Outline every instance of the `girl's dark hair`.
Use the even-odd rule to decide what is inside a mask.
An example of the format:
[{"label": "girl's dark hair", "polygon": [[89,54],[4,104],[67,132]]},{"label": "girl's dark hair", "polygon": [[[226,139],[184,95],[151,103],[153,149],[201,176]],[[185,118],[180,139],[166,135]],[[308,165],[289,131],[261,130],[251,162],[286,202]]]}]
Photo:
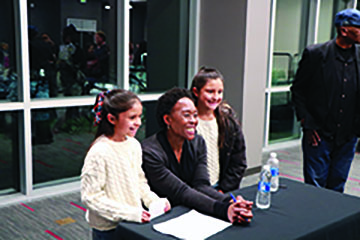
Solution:
[{"label": "girl's dark hair", "polygon": [[[100,136],[104,134],[105,136],[110,137],[114,135],[114,125],[108,121],[107,116],[109,113],[117,119],[118,118],[118,114],[124,112],[128,110],[133,106],[136,101],[140,101],[137,95],[129,91],[121,89],[115,89],[108,92],[103,93],[103,102],[101,108],[100,119],[95,137],[95,139]],[[100,93],[96,99],[95,106],[98,104],[99,98]]]},{"label": "girl's dark hair", "polygon": [[194,100],[190,92],[186,89],[182,88],[174,87],[163,94],[158,100],[156,110],[156,118],[160,127],[164,129],[165,128],[166,130],[166,124],[163,119],[163,116],[170,113],[175,104],[177,103],[179,99],[186,97],[193,101],[195,101]]},{"label": "girl's dark hair", "polygon": [[[219,105],[215,110],[215,114],[218,127],[218,144],[219,148],[223,147],[225,140],[225,129],[229,127],[229,121],[234,121],[238,123],[236,119],[234,110],[232,109],[230,105],[223,101]],[[193,88],[196,88],[198,92],[204,87],[209,80],[221,79],[222,82],[224,82],[223,76],[217,69],[203,66],[200,69],[193,78],[191,87],[192,95],[195,100],[195,105],[197,105],[198,99],[193,92]]]}]

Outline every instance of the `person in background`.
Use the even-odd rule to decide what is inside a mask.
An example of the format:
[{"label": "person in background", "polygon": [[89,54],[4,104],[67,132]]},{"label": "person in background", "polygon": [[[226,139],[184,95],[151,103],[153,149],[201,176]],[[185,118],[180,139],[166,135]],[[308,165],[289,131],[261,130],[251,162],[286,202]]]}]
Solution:
[{"label": "person in background", "polygon": [[[57,67],[59,72],[59,76],[61,84],[61,87],[58,92],[59,94],[61,93],[65,96],[79,96],[82,94],[82,90],[85,79],[82,76],[82,71],[84,67],[85,61],[85,56],[83,50],[80,46],[78,38],[79,38],[79,33],[74,25],[70,24],[63,29],[62,33],[62,37],[63,43],[59,47],[59,51],[57,61]],[[80,116],[79,107],[67,107],[64,122],[72,121]],[[58,125],[63,124],[59,122]]]},{"label": "person in background", "polygon": [[147,42],[145,41],[141,41],[140,43],[136,44],[136,48],[134,53],[134,57],[132,63],[133,65],[138,66],[142,66],[146,68],[147,64],[146,63],[146,57],[145,57],[147,54]]},{"label": "person in background", "polygon": [[[28,27],[29,47],[30,73],[30,92],[31,98],[47,98],[56,96],[54,85],[54,80],[53,76],[55,75],[54,62],[55,60],[50,46],[42,40],[37,27],[31,25]],[[51,144],[54,140],[53,134],[51,130],[51,123],[55,115],[53,110],[50,115],[47,109],[34,112],[32,119],[33,120],[32,127],[32,144]]]},{"label": "person in background", "polygon": [[356,43],[360,43],[360,12],[355,9],[346,9],[337,13],[335,17],[335,25],[337,32],[336,38],[324,43],[308,46],[304,51],[293,83],[291,87],[292,99],[298,119],[301,123],[303,130],[302,146],[304,163],[303,170],[305,183],[334,190],[339,192],[343,192],[354,155],[356,140],[356,127],[359,127],[359,122],[355,123],[359,113],[358,105],[360,100],[359,95],[360,80],[359,71],[360,67],[359,48]]},{"label": "person in background", "polygon": [[109,77],[109,62],[110,50],[106,42],[106,36],[104,32],[102,31],[97,31],[95,35],[95,43],[96,45],[94,49],[94,53],[98,61],[99,73],[98,78],[103,82],[107,82]]},{"label": "person in background", "polygon": [[53,41],[47,33],[42,33],[41,36],[42,40],[47,43],[51,47],[54,60],[58,59],[57,58],[57,55],[59,51],[57,44]]},{"label": "person in background", "polygon": [[49,86],[49,96],[52,97],[56,97],[58,94],[58,89],[56,75],[56,67],[57,55],[59,50],[58,47],[46,32],[41,34],[41,39],[50,47],[52,54],[52,59],[50,62],[50,67],[51,71],[48,71],[48,77],[47,75]]},{"label": "person in background", "polygon": [[205,140],[207,148],[207,166],[211,185],[215,186],[216,189],[222,192],[227,192],[239,188],[241,180],[247,167],[245,141],[240,125],[236,118],[233,110],[228,104],[223,101],[224,82],[222,74],[214,68],[202,67],[194,77],[192,82],[191,89],[198,111],[199,122],[197,127],[197,131]]},{"label": "person in background", "polygon": [[133,64],[134,56],[134,44],[131,42],[129,42],[129,65],[132,65]]},{"label": "person in background", "polygon": [[86,214],[86,218],[93,230],[93,239],[113,239],[118,221],[150,222],[150,213],[142,208],[142,203],[148,208],[152,202],[161,201],[164,207],[164,211],[170,210],[170,203],[165,199],[160,199],[157,195],[150,191],[147,181],[141,168],[141,145],[134,137],[141,123],[142,105],[139,99],[133,92],[118,89],[98,94],[95,105],[94,110],[96,114],[95,123],[98,127],[95,138],[86,156],[81,175],[81,199],[87,209]]},{"label": "person in background", "polygon": [[42,40],[37,27],[30,25],[28,28],[29,45],[30,71],[30,76],[31,80],[38,80],[42,77],[46,77],[48,74],[48,70],[51,63],[55,60],[52,54],[52,50],[50,46]]},{"label": "person in background", "polygon": [[[78,32],[74,25],[71,24],[65,27],[62,32],[63,44],[61,44],[59,48],[59,52],[57,61],[57,65],[60,73],[60,79],[64,96],[77,96],[81,94],[81,88],[82,83],[79,82],[78,75],[78,71],[82,70],[84,66],[85,62],[85,56],[83,50],[80,46],[77,40],[78,36]],[[70,115],[69,118],[74,117]]]},{"label": "person in background", "polygon": [[225,194],[220,193],[210,186],[208,174],[207,170],[206,149],[205,141],[201,136],[196,134],[195,131],[198,121],[197,110],[194,104],[191,94],[188,90],[179,88],[173,88],[161,96],[158,101],[156,113],[157,119],[162,129],[161,131],[142,141],[143,155],[143,168],[151,189],[161,197],[167,197],[173,206],[179,205],[183,205],[209,215],[232,222],[243,223],[247,223],[251,221],[252,217],[252,202],[244,200],[241,196],[237,196],[237,201],[234,203],[230,202],[230,196]]},{"label": "person in background", "polygon": [[110,51],[108,46],[106,42],[106,34],[102,31],[97,31],[95,34],[95,44],[88,45],[86,56],[86,64],[85,73],[88,84],[85,88],[85,94],[89,94],[89,92],[92,88],[96,88],[95,83],[107,83],[109,80],[109,63]]}]

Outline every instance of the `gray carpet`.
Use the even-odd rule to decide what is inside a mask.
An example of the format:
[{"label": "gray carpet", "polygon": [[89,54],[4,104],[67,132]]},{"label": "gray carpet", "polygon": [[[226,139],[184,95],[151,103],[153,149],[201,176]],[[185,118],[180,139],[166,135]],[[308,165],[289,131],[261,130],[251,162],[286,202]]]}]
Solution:
[{"label": "gray carpet", "polygon": [[[83,206],[80,202],[80,193],[76,192],[76,193],[61,195],[56,197],[48,198],[37,201],[26,202],[25,205],[17,204],[1,208],[0,221],[0,240],[21,239],[31,240],[40,239],[89,239],[89,228],[84,217],[84,211],[75,205]],[[61,219],[70,219],[70,224],[63,221],[55,222]],[[59,238],[55,238],[56,234]]]}]

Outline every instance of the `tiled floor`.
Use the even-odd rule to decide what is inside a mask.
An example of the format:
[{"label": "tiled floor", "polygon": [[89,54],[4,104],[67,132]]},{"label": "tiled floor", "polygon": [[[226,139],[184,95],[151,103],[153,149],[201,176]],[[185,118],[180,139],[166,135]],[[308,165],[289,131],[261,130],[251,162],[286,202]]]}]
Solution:
[{"label": "tiled floor", "polygon": [[[36,240],[43,240],[62,239],[67,240],[90,239],[90,230],[84,218],[84,209],[80,199],[80,192],[74,192],[40,200],[15,204],[0,208],[0,240],[11,240],[15,239]],[[275,150],[278,154],[280,162],[280,176],[299,181],[302,181],[302,159],[300,146],[294,146]],[[357,154],[353,162],[349,178],[346,187],[345,193],[360,197],[360,155]],[[242,182],[242,187],[248,186],[256,183],[258,179],[258,173],[250,176],[245,177]],[[269,152],[263,153],[263,162],[269,157]]]}]

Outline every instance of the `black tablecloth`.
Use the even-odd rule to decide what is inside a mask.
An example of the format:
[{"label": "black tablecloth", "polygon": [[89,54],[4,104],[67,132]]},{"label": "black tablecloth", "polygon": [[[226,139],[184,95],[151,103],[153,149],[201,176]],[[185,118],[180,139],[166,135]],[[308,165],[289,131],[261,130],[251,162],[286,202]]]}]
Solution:
[{"label": "black tablecloth", "polygon": [[[324,239],[329,240],[334,239],[339,240],[360,239],[360,198],[347,195],[324,189],[317,188],[303,183],[281,178],[279,183],[286,188],[282,188],[277,192],[272,194],[271,208],[266,210],[261,210],[254,207],[253,211],[254,217],[249,226],[240,226],[234,225],[208,238],[212,240],[219,239],[245,239],[249,240],[258,239],[287,239],[314,239],[319,240]],[[120,222],[116,230],[118,239],[176,239],[173,237],[161,234],[152,229],[152,225],[158,223],[168,220],[189,211],[189,209],[181,206],[172,209],[170,213],[161,216],[152,220],[151,223],[143,224]],[[249,200],[254,200],[257,186],[255,185],[236,191]]]}]

